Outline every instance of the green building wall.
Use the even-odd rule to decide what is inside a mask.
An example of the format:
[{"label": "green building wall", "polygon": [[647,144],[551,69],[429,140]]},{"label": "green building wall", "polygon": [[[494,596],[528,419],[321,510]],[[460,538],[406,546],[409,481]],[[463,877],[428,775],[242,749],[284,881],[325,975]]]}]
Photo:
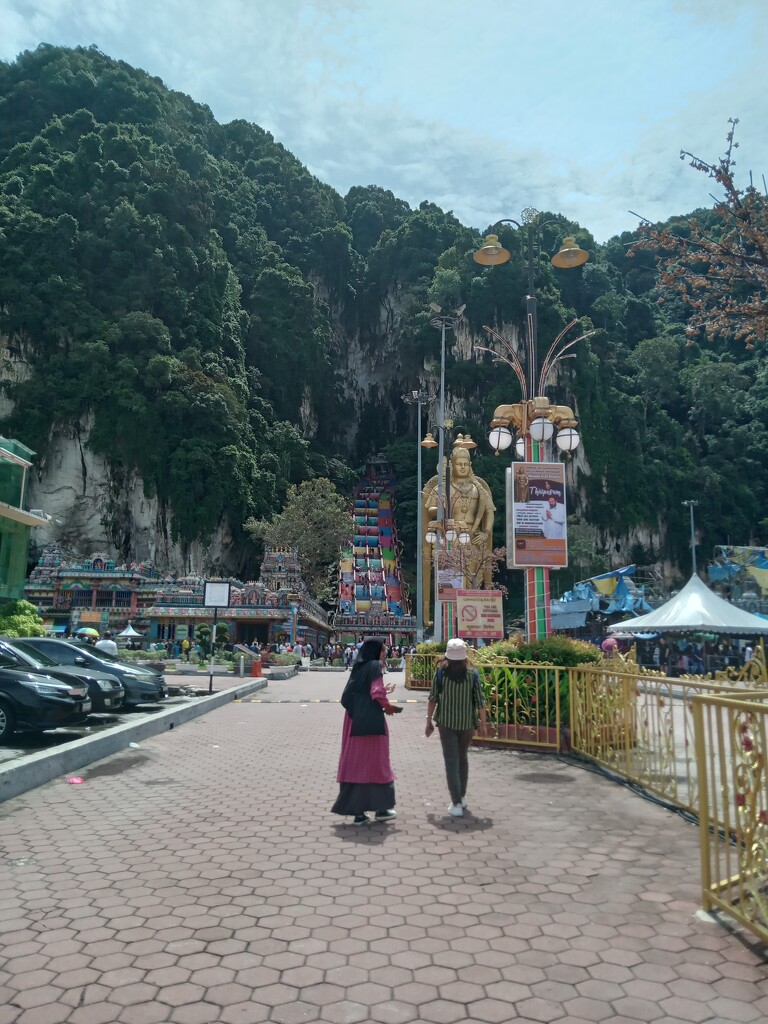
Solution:
[{"label": "green building wall", "polygon": [[30,527],[4,517],[0,514],[0,600],[23,599],[27,568]]}]

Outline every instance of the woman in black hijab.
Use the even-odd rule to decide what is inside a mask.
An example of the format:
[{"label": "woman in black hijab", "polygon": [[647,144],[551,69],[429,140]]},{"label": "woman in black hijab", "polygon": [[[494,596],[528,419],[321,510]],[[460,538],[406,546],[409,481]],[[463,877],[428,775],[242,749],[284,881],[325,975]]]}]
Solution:
[{"label": "woman in black hijab", "polygon": [[390,763],[389,735],[385,717],[402,711],[402,707],[390,703],[387,694],[394,689],[394,684],[385,688],[382,671],[384,644],[381,639],[369,639],[364,642],[357,656],[341,699],[345,712],[342,736],[342,747],[337,776],[341,788],[331,812],[343,815],[354,815],[354,825],[360,826],[370,822],[366,812],[375,811],[375,821],[387,821],[396,818],[394,781],[395,776]]}]

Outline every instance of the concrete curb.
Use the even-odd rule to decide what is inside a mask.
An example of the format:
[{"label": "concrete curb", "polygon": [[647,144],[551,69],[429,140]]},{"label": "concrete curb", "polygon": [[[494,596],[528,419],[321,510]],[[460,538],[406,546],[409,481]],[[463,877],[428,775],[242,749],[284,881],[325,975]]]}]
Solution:
[{"label": "concrete curb", "polygon": [[298,674],[299,670],[297,666],[270,666],[265,670],[269,672],[269,678],[276,680],[284,680],[292,677]]},{"label": "concrete curb", "polygon": [[117,726],[98,735],[73,741],[58,748],[29,755],[0,769],[0,803],[61,776],[70,773],[128,747],[130,743],[160,734],[267,686],[266,678],[257,678],[243,684],[196,700],[192,703],[158,712],[150,718]]}]

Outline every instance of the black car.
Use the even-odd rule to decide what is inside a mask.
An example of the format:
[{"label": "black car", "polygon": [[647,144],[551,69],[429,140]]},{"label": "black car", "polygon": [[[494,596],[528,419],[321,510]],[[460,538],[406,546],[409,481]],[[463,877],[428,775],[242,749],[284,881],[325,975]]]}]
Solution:
[{"label": "black car", "polygon": [[101,671],[117,677],[125,689],[124,707],[130,707],[142,704],[159,702],[168,697],[162,674],[150,670],[143,667],[120,661],[102,651],[61,640],[44,637],[28,637],[23,639],[26,645],[49,656],[56,664],[80,667]]},{"label": "black car", "polygon": [[72,686],[59,679],[36,672],[27,672],[16,669],[0,668],[0,742],[7,742],[16,731],[40,731],[68,726],[75,726],[84,722],[91,710],[91,703],[84,683],[73,681]]},{"label": "black car", "polygon": [[52,658],[30,646],[23,640],[2,637],[0,641],[0,668],[20,668],[25,671],[44,673],[71,685],[81,681],[86,685],[94,712],[115,712],[122,706],[124,698],[124,687],[114,675],[84,667],[66,666],[58,665]]}]

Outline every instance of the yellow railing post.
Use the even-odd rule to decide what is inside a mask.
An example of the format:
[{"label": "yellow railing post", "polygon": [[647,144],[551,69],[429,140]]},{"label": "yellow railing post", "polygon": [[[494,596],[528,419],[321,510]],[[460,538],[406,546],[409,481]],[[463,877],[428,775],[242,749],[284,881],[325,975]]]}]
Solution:
[{"label": "yellow railing post", "polygon": [[711,867],[710,820],[708,769],[705,734],[703,698],[698,695],[693,697],[694,742],[698,785],[699,815],[700,862],[702,898],[702,905],[705,910],[712,909],[711,894]]}]

